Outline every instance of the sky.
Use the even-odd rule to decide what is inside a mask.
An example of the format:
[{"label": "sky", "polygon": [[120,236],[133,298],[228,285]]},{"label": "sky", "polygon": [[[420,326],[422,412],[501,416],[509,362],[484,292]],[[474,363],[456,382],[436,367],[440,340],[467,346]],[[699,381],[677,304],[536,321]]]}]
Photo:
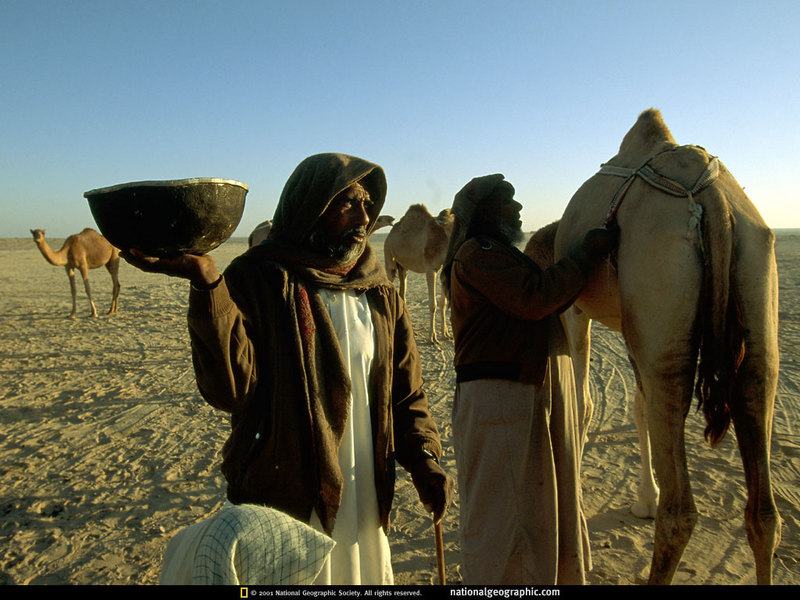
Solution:
[{"label": "sky", "polygon": [[49,237],[63,237],[94,225],[84,191],[131,181],[210,177],[233,179],[249,185],[244,214],[235,235],[246,236],[259,221],[271,218],[286,179],[303,158],[321,152],[351,153],[383,166],[389,189],[383,212],[399,218],[412,203],[423,203],[434,213],[450,206],[455,193],[474,176],[500,172],[515,186],[525,230],[530,231],[559,218],[575,190],[617,152],[622,139],[644,109],[658,107],[678,143],[702,145],[726,164],[772,228],[800,228],[799,192],[794,177],[800,167],[800,2],[775,0],[744,1],[486,0],[253,1],[235,0],[0,0],[0,237],[27,238],[31,228],[46,228]]}]

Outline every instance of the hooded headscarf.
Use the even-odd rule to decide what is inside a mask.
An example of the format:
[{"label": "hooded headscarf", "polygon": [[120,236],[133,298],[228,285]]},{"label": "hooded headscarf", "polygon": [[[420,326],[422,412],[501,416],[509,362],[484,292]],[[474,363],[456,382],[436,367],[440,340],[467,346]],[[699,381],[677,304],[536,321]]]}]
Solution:
[{"label": "hooded headscarf", "polygon": [[[463,187],[455,196],[451,211],[456,215],[456,222],[450,238],[448,249],[442,272],[442,280],[449,297],[450,287],[450,274],[453,260],[461,246],[467,239],[477,208],[483,200],[491,197],[504,179],[504,174],[492,174],[474,178]],[[511,186],[510,182],[505,184]]]},{"label": "hooded headscarf", "polygon": [[360,182],[368,192],[373,203],[372,207],[368,212],[369,218],[368,233],[372,231],[385,201],[387,186],[384,172],[380,166],[360,158],[343,154],[325,153],[308,157],[299,164],[286,182],[273,218],[271,237],[293,245],[300,245],[307,241],[318,219],[325,211],[333,198],[356,182]]},{"label": "hooded headscarf", "polygon": [[343,266],[310,250],[308,242],[316,223],[336,196],[356,182],[360,182],[368,192],[373,204],[368,210],[370,221],[367,227],[368,234],[373,230],[386,196],[386,180],[382,167],[357,157],[341,154],[326,153],[311,156],[300,163],[286,183],[277,206],[269,239],[247,251],[250,256],[279,264],[288,274],[285,293],[287,297],[293,340],[300,350],[304,383],[302,387],[313,430],[319,490],[316,509],[326,531],[331,532],[336,513],[341,501],[342,477],[337,457],[348,414],[351,383],[333,325],[317,289],[353,290],[359,293],[381,286],[391,286],[369,243],[353,265]]}]

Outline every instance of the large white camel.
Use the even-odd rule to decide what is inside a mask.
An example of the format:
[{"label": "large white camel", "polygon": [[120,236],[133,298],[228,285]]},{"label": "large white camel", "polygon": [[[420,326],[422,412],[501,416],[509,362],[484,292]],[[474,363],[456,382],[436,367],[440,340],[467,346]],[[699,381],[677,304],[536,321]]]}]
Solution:
[{"label": "large white camel", "polygon": [[658,111],[646,110],[623,139],[619,152],[577,190],[560,220],[555,239],[555,259],[575,251],[588,229],[616,220],[620,228],[620,244],[614,260],[598,267],[566,316],[578,382],[582,382],[585,428],[592,413],[588,384],[589,322],[593,318],[623,333],[636,377],[640,406],[646,417],[656,475],[661,489],[655,520],[654,548],[649,578],[651,584],[670,584],[697,519],[686,462],[684,427],[694,390],[707,419],[706,439],[715,446],[733,423],[745,471],[748,499],[744,515],[747,536],[755,558],[757,583],[772,583],[772,557],[780,539],[780,519],[773,496],[769,463],[773,412],[779,362],[777,333],[778,287],[773,234],[735,179],[720,161],[698,146],[678,146]]},{"label": "large white camel", "polygon": [[[426,274],[430,315],[430,341],[434,343],[438,342],[435,324],[437,308],[436,289],[437,278],[445,259],[450,237],[455,223],[455,216],[447,209],[442,210],[437,217],[433,217],[424,205],[414,204],[409,207],[403,217],[393,226],[384,243],[384,255],[387,274],[391,282],[397,276],[400,282],[399,295],[405,300],[406,286],[408,270]],[[442,334],[445,339],[451,337],[447,324],[446,313],[447,299],[442,288],[438,306],[441,316]]]},{"label": "large white camel", "polygon": [[76,312],[76,300],[77,292],[74,272],[76,268],[80,272],[91,309],[91,316],[97,316],[96,306],[92,298],[88,275],[89,269],[105,266],[112,278],[112,299],[109,314],[115,313],[118,308],[118,299],[120,291],[120,285],[118,277],[119,265],[119,250],[110,244],[103,236],[93,229],[87,228],[77,234],[73,234],[66,239],[61,249],[57,252],[52,250],[45,239],[45,229],[30,230],[36,245],[46,260],[52,265],[65,267],[70,283],[72,299],[72,310],[69,317],[74,317]]}]

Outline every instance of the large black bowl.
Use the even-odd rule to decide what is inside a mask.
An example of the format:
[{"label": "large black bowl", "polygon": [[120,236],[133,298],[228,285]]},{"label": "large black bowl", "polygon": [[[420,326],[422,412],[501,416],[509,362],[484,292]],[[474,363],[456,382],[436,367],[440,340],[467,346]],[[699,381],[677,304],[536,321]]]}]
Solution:
[{"label": "large black bowl", "polygon": [[165,257],[184,253],[204,254],[217,247],[230,237],[238,225],[242,215],[248,187],[237,181],[213,178],[193,178],[176,180],[132,182],[89,191],[84,194],[99,229],[112,245],[124,250],[138,249],[152,256]]}]

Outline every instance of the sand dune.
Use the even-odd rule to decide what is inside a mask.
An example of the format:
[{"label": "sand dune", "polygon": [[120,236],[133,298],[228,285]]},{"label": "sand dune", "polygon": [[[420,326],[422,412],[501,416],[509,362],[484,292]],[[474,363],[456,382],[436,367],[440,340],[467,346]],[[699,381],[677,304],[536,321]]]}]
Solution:
[{"label": "sand dune", "polygon": [[[186,329],[187,283],[161,276],[144,274],[125,264],[121,267],[120,313],[91,320],[85,295],[79,293],[79,318],[68,320],[70,293],[64,270],[47,265],[30,239],[0,239],[0,348],[0,415],[0,584],[155,584],[163,551],[172,534],[217,510],[224,502],[224,481],[219,471],[219,451],[227,435],[227,417],[203,403],[195,387]],[[633,378],[620,337],[595,324],[592,384],[596,408],[583,466],[584,491],[595,567],[589,575],[590,584],[626,584],[646,582],[652,548],[653,521],[636,519],[630,512],[638,476],[637,436],[632,418]],[[701,415],[691,412],[687,424],[691,476],[700,518],[675,579],[678,584],[755,584],[754,566],[743,526],[745,495],[742,468],[732,431],[715,451],[703,443]],[[781,371],[775,414],[772,469],[777,503],[783,519],[783,539],[775,560],[775,583],[800,584],[800,343],[800,236],[787,234],[778,236],[777,253],[781,283],[780,316]],[[396,581],[400,584],[437,583],[432,522],[418,502],[408,476],[400,472],[391,540]],[[425,276],[410,274],[408,299],[423,360],[427,391],[445,443],[444,467],[455,473],[449,416],[454,382],[452,343],[429,344]],[[445,544],[448,581],[460,582],[457,504],[445,518]],[[99,312],[107,310],[111,297],[111,280],[105,270],[93,270],[90,278]],[[222,267],[247,247],[244,239],[232,239],[213,253]],[[376,249],[382,254],[382,234],[376,234]]]}]

